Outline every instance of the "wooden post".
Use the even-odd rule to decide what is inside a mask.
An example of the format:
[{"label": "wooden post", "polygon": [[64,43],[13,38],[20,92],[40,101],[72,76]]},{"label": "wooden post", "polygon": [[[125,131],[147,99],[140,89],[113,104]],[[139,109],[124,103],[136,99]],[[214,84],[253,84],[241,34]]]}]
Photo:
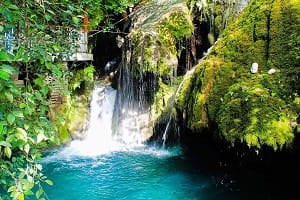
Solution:
[{"label": "wooden post", "polygon": [[86,33],[88,32],[88,17],[86,14],[83,19],[83,25],[84,27],[83,32]]}]

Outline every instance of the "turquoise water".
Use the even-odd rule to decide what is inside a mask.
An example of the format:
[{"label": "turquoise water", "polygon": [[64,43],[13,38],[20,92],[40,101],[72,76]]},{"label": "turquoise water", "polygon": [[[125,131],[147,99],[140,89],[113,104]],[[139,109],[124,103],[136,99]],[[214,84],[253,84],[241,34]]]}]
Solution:
[{"label": "turquoise water", "polygon": [[50,200],[96,200],[100,199],[107,200],[117,199],[124,200],[157,200],[161,199],[170,200],[176,200],[221,199],[226,199],[226,190],[216,188],[211,178],[211,174],[206,174],[193,167],[182,155],[177,148],[169,151],[157,149],[145,146],[136,150],[132,150],[116,152],[89,158],[77,156],[65,157],[60,157],[54,154],[48,156],[43,164],[44,168],[44,173],[54,181],[54,186],[45,186],[46,192]]}]

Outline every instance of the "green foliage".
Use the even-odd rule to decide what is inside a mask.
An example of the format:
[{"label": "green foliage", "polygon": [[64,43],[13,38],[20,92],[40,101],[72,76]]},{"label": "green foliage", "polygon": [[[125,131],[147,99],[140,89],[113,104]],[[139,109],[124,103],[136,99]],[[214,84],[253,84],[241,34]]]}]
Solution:
[{"label": "green foliage", "polygon": [[[40,172],[42,168],[40,164],[37,163],[40,153],[35,149],[47,141],[52,140],[55,135],[56,128],[46,117],[49,103],[47,99],[48,92],[39,89],[47,86],[40,81],[40,85],[28,85],[27,87],[17,88],[10,78],[0,80],[1,87],[0,88],[0,157],[0,187],[7,190],[10,194],[10,197],[16,199],[22,199],[26,195],[32,194],[32,192],[34,185],[38,185],[38,189],[42,191],[41,183],[46,181],[48,179]],[[9,74],[10,76],[16,71],[12,70]],[[14,69],[11,65],[9,69]],[[37,88],[37,90],[33,89],[33,86]]]},{"label": "green foliage", "polygon": [[82,7],[85,8],[87,13],[89,17],[89,29],[91,30],[97,28],[98,24],[102,24],[101,28],[107,31],[108,30],[114,28],[115,24],[113,18],[113,16],[126,13],[126,9],[135,5],[141,1],[139,0],[100,0],[96,1],[92,0],[89,0],[85,1],[79,1],[78,3],[82,4]]},{"label": "green foliage", "polygon": [[81,85],[92,85],[94,81],[94,74],[95,70],[94,66],[90,65],[90,66],[85,68],[81,70],[76,71],[75,75],[72,78],[69,84],[69,87],[71,91],[75,91],[77,89],[81,89],[79,88],[83,86]]},{"label": "green foliage", "polygon": [[209,95],[212,91],[219,67],[220,69],[222,62],[221,58],[216,57],[212,56],[200,64],[195,70],[192,76],[188,78],[183,84],[182,88],[177,98],[176,103],[179,109],[185,112],[187,117],[188,117],[187,121],[188,127],[194,130],[200,130],[204,128],[208,127],[207,102]]},{"label": "green foliage", "polygon": [[[65,57],[72,54],[76,47],[73,41],[77,40],[77,33],[70,29],[82,29],[81,19],[79,15],[85,14],[84,8],[84,4],[76,1],[72,4],[68,1],[57,2],[55,1],[46,1],[24,0],[20,1],[10,0],[0,1],[0,17],[1,21],[0,28],[0,197],[6,199],[24,199],[28,195],[35,195],[37,199],[43,199],[44,193],[41,183],[53,184],[41,173],[42,167],[38,162],[41,156],[38,149],[46,147],[52,144],[57,144],[60,142],[57,134],[58,127],[48,119],[50,101],[49,96],[50,92],[57,90],[51,85],[58,85],[62,88],[59,92],[66,94],[71,93],[67,89],[67,80],[69,79],[70,73],[64,65],[60,64]],[[12,47],[8,52],[4,47],[4,33],[6,33],[14,27],[14,37],[11,42]],[[16,79],[20,73],[25,77],[24,84],[16,85]],[[89,68],[83,73],[90,78],[93,70]],[[55,83],[49,84],[46,80],[51,77]]]}]

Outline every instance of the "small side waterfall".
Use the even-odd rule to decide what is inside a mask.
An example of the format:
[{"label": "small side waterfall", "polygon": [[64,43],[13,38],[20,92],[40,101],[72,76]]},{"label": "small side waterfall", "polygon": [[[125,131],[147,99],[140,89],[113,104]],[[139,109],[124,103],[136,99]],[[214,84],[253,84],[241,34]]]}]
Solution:
[{"label": "small side waterfall", "polygon": [[[217,40],[214,45],[209,48],[206,52],[204,52],[203,56],[198,62],[198,63],[185,73],[183,80],[180,83],[177,88],[175,93],[172,98],[170,107],[172,108],[174,105],[175,101],[178,96],[183,84],[187,79],[188,77],[192,76],[198,64],[200,64],[213,48],[218,41],[219,40]],[[174,117],[172,112],[169,112],[169,117],[164,131],[162,137],[162,143],[163,147],[165,147],[168,137],[168,131]]]},{"label": "small side waterfall", "polygon": [[149,73],[145,74],[141,72],[134,68],[131,59],[131,45],[128,39],[124,42],[122,59],[120,65],[120,72],[118,84],[118,89],[114,114],[113,120],[114,134],[118,136],[119,141],[126,144],[141,144],[147,140],[152,135],[152,131],[150,127],[150,109],[151,101],[151,96],[154,92],[157,84],[157,81],[153,74]]}]

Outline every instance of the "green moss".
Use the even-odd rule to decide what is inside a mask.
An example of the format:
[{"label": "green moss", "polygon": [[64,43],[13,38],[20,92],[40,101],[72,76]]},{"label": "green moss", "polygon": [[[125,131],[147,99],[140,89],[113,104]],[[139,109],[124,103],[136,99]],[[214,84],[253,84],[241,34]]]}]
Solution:
[{"label": "green moss", "polygon": [[279,98],[271,96],[268,91],[259,83],[253,81],[247,82],[237,83],[231,86],[224,98],[224,100],[217,115],[217,122],[221,135],[227,140],[233,143],[236,141],[245,141],[250,146],[259,148],[263,145],[267,145],[273,147],[274,150],[280,149],[285,145],[290,145],[294,137],[292,128],[289,124],[295,114],[288,110],[285,102]]},{"label": "green moss", "polygon": [[[193,31],[193,26],[190,14],[184,1],[179,0],[174,2],[160,2],[159,6],[153,8],[154,4],[149,3],[144,5],[141,10],[137,10],[137,21],[142,23],[136,23],[134,28],[130,33],[129,37],[134,47],[132,51],[132,62],[136,70],[138,70],[144,73],[151,72],[159,75],[160,76],[171,76],[178,63],[176,43],[182,39],[190,37]],[[156,12],[146,13],[150,9],[156,9]]]},{"label": "green moss", "polygon": [[188,103],[189,94],[191,93],[192,85],[192,76],[188,74],[187,74],[182,81],[183,81],[179,92],[177,97],[176,98],[176,105],[178,109],[182,111],[186,109],[187,101]]},{"label": "green moss", "polygon": [[179,110],[186,110],[186,114],[188,117],[188,127],[194,130],[199,130],[208,127],[207,103],[207,99],[212,90],[213,86],[214,86],[215,78],[223,60],[217,57],[211,56],[210,58],[203,62],[195,69],[195,71],[191,77],[187,77],[184,81],[180,90],[179,94],[176,99],[176,104]]},{"label": "green moss", "polygon": [[[294,137],[293,133],[297,125],[296,119],[299,119],[299,107],[296,102],[299,95],[299,79],[300,75],[299,60],[299,19],[300,4],[295,1],[282,1],[278,0],[270,1],[257,0],[252,2],[232,24],[228,26],[212,51],[196,69],[192,76],[188,78],[182,87],[176,101],[176,106],[186,117],[188,128],[196,131],[206,127],[210,124],[214,124],[219,135],[226,140],[232,142],[244,142],[251,147],[259,148],[265,145],[269,146],[276,150],[292,143]],[[250,68],[253,62],[259,63],[259,72],[255,74],[250,74]],[[266,73],[271,67],[278,70],[275,74],[270,75]]]},{"label": "green moss", "polygon": [[60,126],[58,131],[59,133],[59,139],[62,144],[64,144],[70,141],[71,136],[70,136],[69,132],[66,127],[67,126]]},{"label": "green moss", "polygon": [[91,65],[83,69],[79,70],[76,71],[75,74],[71,80],[69,84],[69,88],[72,92],[76,92],[76,90],[80,90],[81,89],[84,91],[89,91],[83,89],[91,89],[92,85],[93,87],[94,77],[94,73],[95,71],[94,66]]},{"label": "green moss", "polygon": [[152,106],[151,107],[151,121],[152,125],[160,120],[162,120],[164,114],[168,114],[169,115],[172,110],[172,105],[174,100],[173,98],[176,88],[176,86],[175,85],[171,86],[168,85],[163,83],[162,81],[159,81],[159,89],[155,94]]}]

